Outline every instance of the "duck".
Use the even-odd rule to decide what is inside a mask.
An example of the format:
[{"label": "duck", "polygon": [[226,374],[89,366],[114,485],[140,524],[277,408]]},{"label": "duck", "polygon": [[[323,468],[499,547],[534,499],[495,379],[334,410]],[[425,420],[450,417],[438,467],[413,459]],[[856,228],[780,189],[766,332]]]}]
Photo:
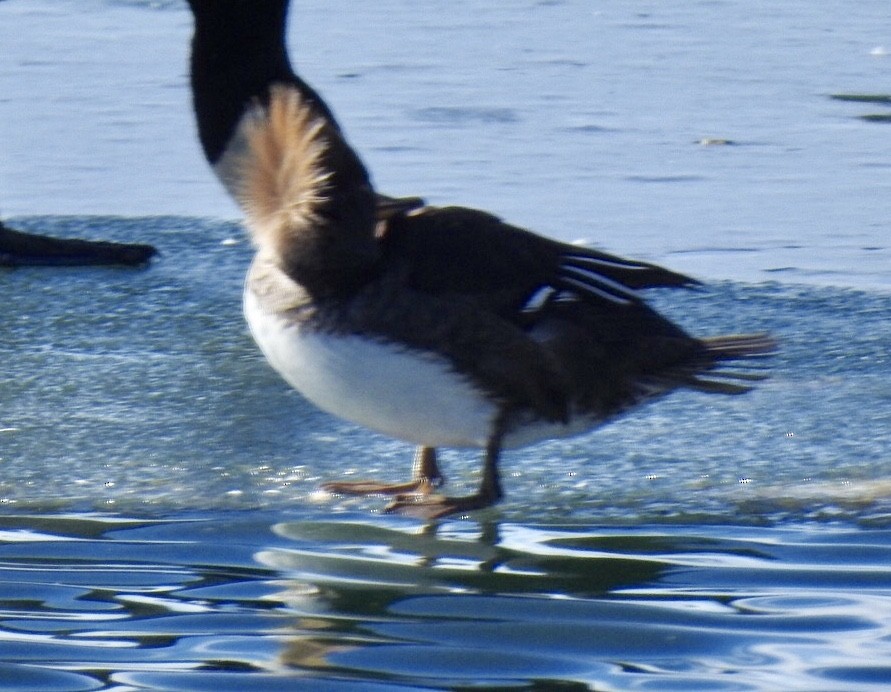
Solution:
[{"label": "duck", "polygon": [[[337,417],[415,446],[411,478],[403,483],[372,480],[328,482],[321,487],[332,494],[393,496],[385,511],[433,520],[490,508],[504,497],[499,466],[503,452],[548,440],[583,434],[680,388],[727,395],[746,393],[762,375],[754,365],[775,350],[775,341],[766,333],[695,337],[648,305],[642,292],[652,288],[684,289],[700,284],[695,279],[659,266],[552,239],[508,223],[488,212],[460,206],[430,206],[420,197],[395,197],[378,193],[363,162],[325,100],[293,70],[285,43],[289,0],[188,0],[194,19],[189,76],[199,139],[207,162],[241,210],[255,253],[244,284],[243,309],[251,334],[270,365],[310,403]],[[482,471],[477,491],[464,495],[445,495],[437,454],[439,448],[482,450]]]}]

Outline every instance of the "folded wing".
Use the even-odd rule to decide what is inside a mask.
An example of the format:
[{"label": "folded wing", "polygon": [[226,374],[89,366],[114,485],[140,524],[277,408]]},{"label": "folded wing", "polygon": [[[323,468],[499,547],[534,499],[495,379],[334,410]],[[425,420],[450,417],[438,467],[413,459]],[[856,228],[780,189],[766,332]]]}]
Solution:
[{"label": "folded wing", "polygon": [[532,307],[532,301],[543,292],[577,297],[595,303],[605,301],[622,305],[640,304],[639,289],[658,287],[688,287],[698,283],[694,279],[651,264],[621,258],[586,247],[559,242],[505,223],[495,216],[481,211],[460,207],[425,207],[406,214],[397,214],[387,221],[382,237],[383,255],[396,265],[404,258],[413,258],[404,268],[412,289],[435,294],[461,294],[502,315],[521,312]]}]

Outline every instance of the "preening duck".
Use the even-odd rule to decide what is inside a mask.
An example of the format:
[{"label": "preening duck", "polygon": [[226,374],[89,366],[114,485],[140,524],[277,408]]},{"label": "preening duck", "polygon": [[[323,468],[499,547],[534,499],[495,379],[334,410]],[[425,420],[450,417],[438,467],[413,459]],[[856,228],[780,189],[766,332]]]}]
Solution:
[{"label": "preening duck", "polygon": [[[681,387],[731,395],[748,391],[753,374],[720,369],[728,361],[749,361],[772,352],[773,340],[762,334],[697,339],[647,306],[639,292],[650,287],[689,287],[697,282],[667,269],[542,237],[473,208],[425,206],[419,197],[395,198],[376,193],[367,170],[324,100],[292,70],[284,44],[288,0],[188,0],[196,20],[191,59],[191,81],[200,140],[209,163],[242,209],[256,252],[245,286],[244,309],[252,334],[271,365],[310,402],[334,415],[418,446],[412,480],[396,484],[371,481],[327,483],[325,487],[335,493],[387,493],[396,495],[388,510],[432,518],[489,507],[503,496],[497,468],[502,449],[584,432]],[[436,491],[442,480],[435,453],[437,446],[484,449],[482,481],[476,494],[451,498]]]}]

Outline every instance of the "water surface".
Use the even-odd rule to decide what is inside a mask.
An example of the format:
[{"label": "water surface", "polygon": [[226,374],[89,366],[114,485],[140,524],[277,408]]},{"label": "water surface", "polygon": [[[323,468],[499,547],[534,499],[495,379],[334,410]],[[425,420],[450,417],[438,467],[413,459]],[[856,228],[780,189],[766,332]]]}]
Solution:
[{"label": "water surface", "polygon": [[829,527],[780,529],[650,526],[611,528],[458,521],[427,528],[405,520],[351,516],[338,519],[314,517],[301,513],[231,513],[149,521],[97,516],[7,517],[1,521],[0,584],[4,605],[0,618],[1,690],[158,690],[653,689],[767,690],[778,689],[883,690],[891,678],[888,562],[891,548],[887,530],[855,530]]},{"label": "water surface", "polygon": [[[480,206],[548,234],[659,262],[707,280],[701,292],[652,292],[656,306],[695,334],[770,330],[782,343],[767,381],[743,398],[719,398],[681,392],[589,435],[504,454],[506,500],[493,510],[432,525],[383,515],[381,498],[343,499],[318,492],[322,479],[370,476],[399,480],[410,472],[409,446],[346,425],[308,406],[270,371],[250,339],[240,313],[240,284],[251,255],[232,208],[202,162],[189,112],[186,66],[190,19],[183,2],[134,0],[3,0],[0,11],[0,212],[20,228],[42,233],[154,243],[162,255],[147,269],[20,269],[0,274],[0,690],[409,690],[413,689],[632,690],[880,690],[891,684],[891,318],[887,125],[888,47],[886,3],[755,5],[731,0],[668,4],[562,1],[430,3],[297,2],[289,35],[302,71],[329,99],[383,191]],[[478,454],[448,450],[442,457],[451,492],[468,492],[478,481]]]},{"label": "water surface", "polygon": [[[394,194],[424,195],[435,204],[463,203],[491,210],[516,223],[569,240],[585,238],[612,250],[653,259],[706,278],[889,287],[891,197],[886,124],[861,117],[888,113],[888,104],[833,100],[835,94],[888,94],[891,63],[886,0],[865,0],[853,8],[795,0],[780,7],[737,0],[670,3],[572,0],[487,3],[471,0],[427,3],[423,12],[404,0],[367,1],[294,1],[289,37],[299,71],[328,99],[381,189]],[[6,0],[0,3],[0,141],[0,212],[6,216],[44,214],[184,215],[236,218],[238,213],[204,165],[191,120],[187,73],[191,16],[179,0]],[[728,140],[730,146],[702,146],[702,140]]]}]

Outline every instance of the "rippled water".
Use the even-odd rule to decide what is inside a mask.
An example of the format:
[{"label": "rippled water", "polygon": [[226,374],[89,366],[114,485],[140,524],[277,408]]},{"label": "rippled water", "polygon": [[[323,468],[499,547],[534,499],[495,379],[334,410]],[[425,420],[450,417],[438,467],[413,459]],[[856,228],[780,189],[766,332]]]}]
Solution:
[{"label": "rippled water", "polygon": [[0,595],[0,688],[20,690],[244,690],[567,689],[856,690],[884,688],[891,677],[891,581],[888,574],[891,540],[888,531],[829,527],[772,529],[651,526],[605,529],[586,527],[461,521],[428,528],[403,519],[324,518],[296,513],[230,513],[148,521],[96,516],[6,517],[0,521]]},{"label": "rippled water", "polygon": [[[0,690],[403,690],[416,689],[635,690],[881,690],[891,686],[891,258],[887,136],[888,46],[886,0],[848,7],[800,2],[764,6],[732,1],[652,4],[574,0],[512,4],[377,2],[297,2],[291,34],[303,72],[327,95],[385,191],[482,206],[549,234],[668,264],[709,281],[703,291],[652,293],[657,306],[696,334],[768,330],[782,342],[768,381],[741,399],[679,393],[592,434],[504,454],[506,500],[494,510],[434,525],[381,515],[384,499],[340,499],[318,492],[320,480],[366,475],[398,480],[409,474],[410,448],[335,420],[302,402],[263,362],[240,317],[240,288],[250,252],[231,208],[200,158],[188,109],[185,66],[190,20],[182,2],[135,0],[2,0],[0,9],[0,210],[16,227],[42,233],[154,243],[163,254],[147,269],[17,269],[0,276]],[[474,488],[480,467],[476,452],[445,452],[443,466],[453,493]]]}]

